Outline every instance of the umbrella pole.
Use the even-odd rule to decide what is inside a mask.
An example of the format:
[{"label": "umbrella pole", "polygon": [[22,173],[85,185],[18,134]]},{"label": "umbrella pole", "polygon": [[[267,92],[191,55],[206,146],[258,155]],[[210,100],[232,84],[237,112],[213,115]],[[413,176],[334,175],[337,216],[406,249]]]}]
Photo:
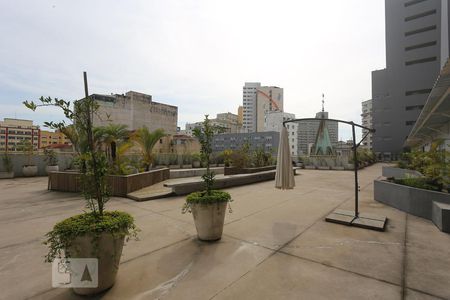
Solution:
[{"label": "umbrella pole", "polygon": [[358,218],[359,214],[358,203],[358,197],[359,197],[358,193],[359,189],[358,178],[358,167],[357,152],[357,148],[355,132],[355,126],[353,122],[352,123],[352,129],[353,145],[354,171],[355,191],[355,218]]}]

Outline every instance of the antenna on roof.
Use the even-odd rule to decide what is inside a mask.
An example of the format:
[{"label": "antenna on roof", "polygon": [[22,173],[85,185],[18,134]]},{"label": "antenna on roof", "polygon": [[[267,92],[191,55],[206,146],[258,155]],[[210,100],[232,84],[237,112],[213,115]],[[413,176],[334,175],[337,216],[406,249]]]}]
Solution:
[{"label": "antenna on roof", "polygon": [[324,93],[322,93],[322,112],[324,112]]}]

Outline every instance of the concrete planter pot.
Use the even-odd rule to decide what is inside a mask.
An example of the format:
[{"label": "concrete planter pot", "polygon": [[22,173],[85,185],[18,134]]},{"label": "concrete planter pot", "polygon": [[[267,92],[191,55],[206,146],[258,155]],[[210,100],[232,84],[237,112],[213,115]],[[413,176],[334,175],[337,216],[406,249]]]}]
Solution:
[{"label": "concrete planter pot", "polygon": [[23,166],[22,171],[23,175],[26,177],[32,177],[36,176],[38,171],[38,167],[34,165],[30,165],[26,166]]},{"label": "concrete planter pot", "polygon": [[58,165],[54,165],[52,166],[46,166],[46,168],[45,169],[47,174],[49,174],[51,172],[57,172],[59,171],[59,167]]},{"label": "concrete planter pot", "polygon": [[0,179],[7,179],[14,178],[14,172],[12,171],[10,172],[0,172]]},{"label": "concrete planter pot", "polygon": [[227,204],[227,202],[217,202],[219,203],[202,204],[196,203],[191,205],[191,210],[193,215],[194,221],[199,239],[205,241],[215,241],[221,239],[223,228]]},{"label": "concrete planter pot", "polygon": [[[110,233],[104,232],[99,236],[98,243],[94,242],[94,236],[90,234],[76,238],[69,249],[72,258],[98,258],[98,288],[73,288],[73,290],[76,294],[83,295],[92,295],[97,294],[108,289],[114,285],[119,265],[124,243],[124,236],[114,236]],[[97,243],[97,247],[93,245]]]}]

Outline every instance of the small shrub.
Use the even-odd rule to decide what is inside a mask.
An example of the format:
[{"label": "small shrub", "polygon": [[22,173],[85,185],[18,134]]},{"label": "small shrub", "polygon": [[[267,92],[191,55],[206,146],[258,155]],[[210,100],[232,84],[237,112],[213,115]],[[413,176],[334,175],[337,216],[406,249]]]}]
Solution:
[{"label": "small shrub", "polygon": [[11,158],[5,153],[2,158],[2,160],[5,171],[9,173],[13,171],[13,164]]},{"label": "small shrub", "polygon": [[51,149],[44,149],[44,156],[45,154],[44,160],[47,164],[49,166],[53,166],[58,165],[58,159],[55,151]]},{"label": "small shrub", "polygon": [[443,186],[427,178],[403,178],[401,179],[391,179],[391,181],[397,184],[399,184],[416,188],[429,190],[436,191],[441,191]]}]

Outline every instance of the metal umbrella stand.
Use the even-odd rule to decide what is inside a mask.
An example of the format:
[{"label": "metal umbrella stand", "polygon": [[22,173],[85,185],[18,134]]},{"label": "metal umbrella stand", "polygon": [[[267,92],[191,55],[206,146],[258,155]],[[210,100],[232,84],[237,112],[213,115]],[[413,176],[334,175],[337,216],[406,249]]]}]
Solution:
[{"label": "metal umbrella stand", "polygon": [[[375,132],[375,130],[355,123],[350,121],[346,121],[335,119],[326,119],[326,121],[332,121],[340,123],[344,123],[352,126],[353,148],[352,146],[354,165],[354,179],[355,185],[354,189],[355,195],[355,206],[354,211],[336,209],[325,218],[326,221],[345,225],[380,231],[384,231],[387,220],[386,216],[380,216],[371,214],[361,213],[359,211],[359,198],[358,167],[357,149],[369,133]],[[367,130],[367,132],[358,143],[356,143],[355,126]],[[288,120],[283,122],[284,127],[286,123],[290,123],[303,121],[322,120],[315,118],[303,118],[301,119]]]}]

